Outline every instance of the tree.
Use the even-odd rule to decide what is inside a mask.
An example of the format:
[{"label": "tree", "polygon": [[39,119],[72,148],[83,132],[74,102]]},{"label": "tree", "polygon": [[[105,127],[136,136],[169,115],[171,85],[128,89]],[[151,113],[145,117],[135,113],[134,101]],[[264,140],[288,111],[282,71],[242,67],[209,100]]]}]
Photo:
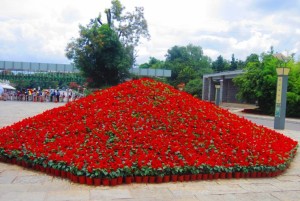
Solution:
[{"label": "tree", "polygon": [[261,63],[259,60],[259,56],[255,54],[252,54],[246,58],[246,65],[245,69],[246,73],[241,75],[237,77],[233,80],[235,84],[239,87],[239,92],[238,90],[237,98],[241,100],[244,100],[250,103],[255,103],[256,100],[257,102],[257,97],[256,93],[257,83],[258,80],[262,78],[260,77],[261,69]]},{"label": "tree", "polygon": [[68,58],[73,60],[76,65],[83,73],[85,77],[90,79],[89,86],[96,87],[101,87],[107,85],[114,85],[119,83],[125,80],[129,75],[129,69],[131,62],[131,58],[126,52],[124,47],[120,41],[118,36],[116,32],[109,27],[109,25],[100,23],[96,20],[92,20],[86,27],[80,25],[80,37],[74,40],[68,44],[66,51],[66,55]]},{"label": "tree", "polygon": [[186,85],[184,89],[184,91],[188,92],[188,93],[198,97],[201,97],[202,93],[202,87],[203,83],[201,78],[195,78],[197,79],[190,80]]},{"label": "tree", "polygon": [[158,69],[162,69],[164,66],[164,61],[159,60],[154,57],[150,57],[149,62],[147,63],[142,64],[138,67],[141,68],[145,68]]},{"label": "tree", "polygon": [[[290,62],[291,70],[289,74],[288,83],[287,102],[287,116],[294,117],[300,117],[300,62],[295,63]],[[290,56],[293,58],[293,55]]]},{"label": "tree", "polygon": [[216,72],[220,72],[225,71],[229,69],[229,63],[225,60],[223,58],[220,54],[214,62],[212,62],[212,69]]},{"label": "tree", "polygon": [[177,79],[178,80],[182,83],[188,83],[190,80],[195,79],[198,77],[198,74],[192,67],[188,66],[186,67],[184,67],[179,73]]},{"label": "tree", "polygon": [[[150,39],[150,35],[148,31],[148,27],[146,19],[144,17],[144,7],[135,7],[135,10],[132,12],[127,12],[124,14],[125,7],[121,3],[119,0],[111,0],[112,6],[110,9],[106,9],[105,11],[108,25],[116,32],[121,42],[130,54],[132,58],[132,64],[134,64],[136,59],[137,55],[135,51],[135,47],[139,44],[141,37],[148,39]],[[101,12],[96,20],[102,25]]]},{"label": "tree", "polygon": [[237,63],[237,69],[244,69],[245,67],[245,62],[241,60],[238,60]]},{"label": "tree", "polygon": [[66,56],[73,61],[78,68],[83,72],[83,75],[87,77],[89,81],[89,85],[95,87],[101,87],[107,85],[115,85],[125,80],[129,75],[129,69],[135,62],[136,54],[134,49],[139,43],[141,37],[149,38],[147,23],[144,16],[142,7],[136,7],[134,12],[123,13],[125,8],[122,5],[119,0],[112,0],[112,7],[105,10],[107,23],[102,23],[101,12],[96,19],[92,19],[86,27],[81,25],[79,26],[80,37],[71,41],[67,46],[66,51]]},{"label": "tree", "polygon": [[260,109],[264,112],[269,114],[274,111],[275,98],[276,78],[277,78],[276,71],[276,65],[277,59],[270,54],[262,53],[261,55],[262,61],[260,61],[257,55],[253,54],[249,56],[246,60],[246,73],[241,75],[234,79],[234,83],[239,87],[239,91],[237,95],[239,99],[254,103],[256,100]]},{"label": "tree", "polygon": [[[239,76],[234,79],[234,83],[239,87],[238,98],[245,101],[252,102],[257,101],[258,106],[261,111],[267,114],[273,114],[275,109],[276,90],[277,78],[276,68],[280,61],[271,54],[274,52],[273,50],[267,53],[262,53],[259,60],[259,56],[255,54],[251,54],[246,60],[246,73]],[[287,95],[287,116],[296,117],[300,117],[300,62],[296,63],[292,60],[287,63],[287,67],[291,69],[289,76],[288,90]]]},{"label": "tree", "polygon": [[259,84],[258,80],[262,79],[261,78],[261,73],[262,69],[261,63],[259,60],[259,56],[255,54],[252,54],[246,58],[246,67],[245,69],[246,73],[239,76],[233,79],[234,83],[239,87],[239,90],[237,94],[237,98],[241,100],[247,101],[249,103],[255,103],[257,100],[257,89]]},{"label": "tree", "polygon": [[234,71],[232,70],[237,70],[238,66],[238,63],[235,58],[234,54],[232,54],[232,61],[231,59],[229,70]]},{"label": "tree", "polygon": [[251,55],[247,57],[245,62],[246,64],[246,65],[250,62],[258,62],[256,63],[260,62],[259,57],[259,55],[255,54],[251,54]]},{"label": "tree", "polygon": [[15,74],[12,74],[14,73],[4,75],[0,72],[0,80],[2,76],[3,77],[11,82],[12,84],[17,90],[33,88],[39,88],[43,89],[54,88],[60,87],[58,88],[64,88],[68,87],[69,83],[75,80],[78,84],[83,85],[85,81],[82,76],[78,73],[59,73],[55,72],[39,73],[32,73],[28,74],[20,72],[19,72]]},{"label": "tree", "polygon": [[149,63],[142,63],[144,64],[140,64],[139,67],[139,68],[146,69],[150,68],[150,67]]},{"label": "tree", "polygon": [[212,72],[211,67],[211,59],[203,54],[203,49],[199,46],[195,46],[191,44],[185,46],[175,46],[168,50],[165,63],[165,68],[172,70],[171,78],[167,78],[170,85],[176,86],[181,83],[187,83],[191,80],[198,78],[202,78],[203,74]]}]

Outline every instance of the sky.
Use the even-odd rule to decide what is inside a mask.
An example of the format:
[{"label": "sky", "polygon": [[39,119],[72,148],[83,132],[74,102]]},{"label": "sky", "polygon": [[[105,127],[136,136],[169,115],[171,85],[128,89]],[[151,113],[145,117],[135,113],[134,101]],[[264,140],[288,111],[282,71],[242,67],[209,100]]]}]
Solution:
[{"label": "sky", "polygon": [[[285,54],[296,54],[296,59],[300,59],[300,0],[245,0],[241,1],[231,0],[162,0],[158,1],[144,0],[119,0],[129,13],[137,6],[144,7],[144,15],[147,21],[149,32],[151,36],[151,40],[142,40],[137,49],[137,63],[141,64],[149,61],[149,57],[154,57],[163,61],[168,50],[175,46],[185,46],[189,44],[202,47],[204,54],[215,60],[219,55],[230,61],[233,53],[236,59],[244,60],[252,53],[260,54],[269,51],[272,45],[275,51]],[[0,0],[0,60],[51,63],[72,63],[65,57],[65,48],[72,38],[78,38],[79,25],[87,25],[91,19],[97,17],[101,12],[104,17],[104,10],[112,5],[110,0]]]}]

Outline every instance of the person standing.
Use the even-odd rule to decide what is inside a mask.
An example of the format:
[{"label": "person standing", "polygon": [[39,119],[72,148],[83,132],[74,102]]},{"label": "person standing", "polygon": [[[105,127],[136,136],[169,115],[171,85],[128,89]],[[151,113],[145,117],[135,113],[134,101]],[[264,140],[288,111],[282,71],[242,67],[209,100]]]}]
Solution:
[{"label": "person standing", "polygon": [[4,89],[1,85],[0,88],[0,100],[4,99],[3,98],[3,96],[2,98],[4,91]]},{"label": "person standing", "polygon": [[50,102],[55,102],[55,100],[56,94],[54,89],[52,90],[51,88],[50,93]]},{"label": "person standing", "polygon": [[36,102],[37,100],[37,93],[35,87],[32,91],[32,96],[33,102]]},{"label": "person standing", "polygon": [[29,92],[27,88],[25,91],[25,101],[28,101],[28,93],[29,95],[28,91]]},{"label": "person standing", "polygon": [[60,93],[59,90],[56,90],[56,95],[55,93],[56,97],[56,101],[59,102],[60,97]]}]

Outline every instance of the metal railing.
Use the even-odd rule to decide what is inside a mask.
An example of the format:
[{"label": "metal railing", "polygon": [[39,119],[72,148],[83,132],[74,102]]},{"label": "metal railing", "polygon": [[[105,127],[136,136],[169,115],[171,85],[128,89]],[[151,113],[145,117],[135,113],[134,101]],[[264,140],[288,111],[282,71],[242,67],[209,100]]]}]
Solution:
[{"label": "metal railing", "polygon": [[[48,72],[69,73],[77,73],[80,71],[74,65],[70,64],[60,64],[42,63],[28,62],[6,61],[0,61],[0,70],[18,71],[29,72]],[[128,72],[141,76],[162,77],[171,77],[171,70],[159,69],[149,69],[135,68],[131,68]]]},{"label": "metal railing", "polygon": [[171,70],[159,69],[151,69],[135,68],[131,68],[129,72],[134,74],[137,75],[145,76],[158,77],[171,77]]},{"label": "metal railing", "polygon": [[26,62],[6,61],[0,61],[0,70],[20,71],[35,72],[52,72],[71,73],[78,73],[79,71],[74,65],[70,64],[58,64],[44,63]]}]

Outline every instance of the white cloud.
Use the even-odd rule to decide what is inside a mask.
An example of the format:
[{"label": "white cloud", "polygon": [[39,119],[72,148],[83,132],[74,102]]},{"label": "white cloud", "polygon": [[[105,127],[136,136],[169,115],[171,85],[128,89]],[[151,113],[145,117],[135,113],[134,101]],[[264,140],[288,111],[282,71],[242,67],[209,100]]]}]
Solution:
[{"label": "white cloud", "polygon": [[[258,0],[244,1],[222,0],[188,0],[182,1],[166,0],[157,2],[145,0],[121,0],[121,2],[128,10],[132,10],[134,6],[143,6],[145,10],[145,16],[148,22],[151,40],[143,42],[138,48],[138,63],[147,62],[149,57],[155,57],[159,59],[164,59],[168,49],[176,45],[186,45],[190,43],[201,46],[206,54],[213,59],[220,55],[229,60],[234,53],[237,58],[244,59],[253,52],[258,54],[269,50],[270,46],[274,46],[275,50],[279,52],[289,50],[298,54],[300,50],[298,39],[300,32],[300,13],[300,1],[294,1],[293,6],[289,9],[290,3],[282,3],[282,7],[273,5],[271,1],[262,1]],[[104,9],[110,7],[110,0],[84,0],[54,0],[50,1],[44,0],[1,0],[0,15],[0,60],[15,60],[65,63],[69,62],[64,55],[65,47],[72,37],[78,37],[78,24],[87,25],[90,19],[98,16],[99,12],[103,13]]]},{"label": "white cloud", "polygon": [[238,50],[248,50],[246,49],[257,50],[266,49],[272,46],[273,45],[277,45],[278,43],[278,41],[271,38],[270,35],[266,34],[263,34],[259,32],[253,32],[252,35],[252,37],[247,40],[241,41],[234,44],[233,47]]},{"label": "white cloud", "polygon": [[218,51],[213,49],[204,49],[204,51],[203,51],[205,55],[209,56],[211,58],[216,58],[220,55],[222,54]]},{"label": "white cloud", "polygon": [[5,22],[0,22],[0,41],[5,41],[9,43],[12,43],[16,41],[17,39],[17,37],[14,33],[10,28],[10,24]]}]

